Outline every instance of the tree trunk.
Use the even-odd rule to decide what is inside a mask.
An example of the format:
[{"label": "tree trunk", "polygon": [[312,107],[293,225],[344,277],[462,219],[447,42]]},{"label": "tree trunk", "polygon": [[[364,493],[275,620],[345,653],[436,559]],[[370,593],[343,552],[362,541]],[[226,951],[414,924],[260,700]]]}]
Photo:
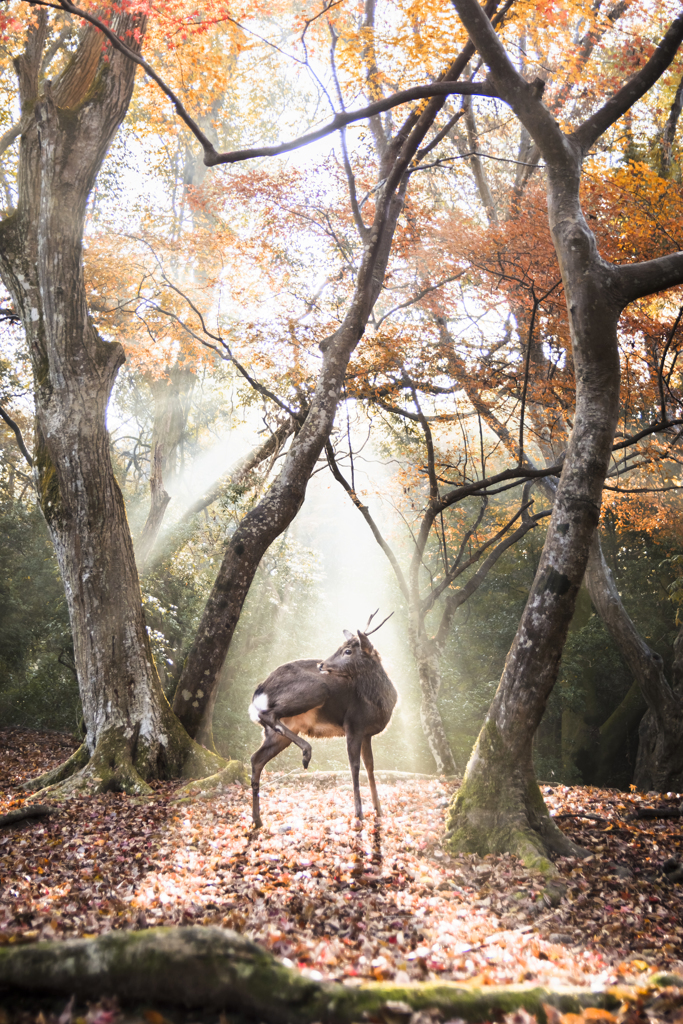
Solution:
[{"label": "tree trunk", "polygon": [[448,817],[449,849],[481,853],[509,851],[520,855],[528,864],[548,868],[548,852],[580,853],[551,820],[534,776],[531,744],[556,679],[559,663],[599,516],[601,496],[618,416],[620,373],[616,329],[621,311],[634,298],[671,286],[683,273],[680,254],[645,263],[616,267],[603,261],[580,208],[579,191],[583,156],[605,130],[653,84],[675,57],[683,32],[683,19],[677,19],[644,69],[568,137],[542,104],[542,83],[528,83],[518,73],[477,0],[454,0],[455,8],[487,66],[498,93],[519,118],[540,149],[546,164],[549,224],[559,262],[569,318],[576,385],[574,422],[539,567],[494,699],[470,759],[462,786],[451,806]]},{"label": "tree trunk", "polygon": [[232,487],[238,486],[248,479],[249,475],[265,462],[274,460],[295,428],[295,422],[288,417],[286,421],[279,424],[264,442],[236,461],[230,469],[182,514],[174,526],[156,542],[153,549],[140,570],[141,575],[151,572],[186,542],[191,532],[193,518],[216,501]]},{"label": "tree trunk", "polygon": [[421,690],[420,718],[423,730],[436,765],[437,773],[441,775],[456,775],[457,770],[451,747],[446,734],[438,705],[438,697],[441,685],[441,677],[439,661],[439,652],[436,643],[425,636],[418,636],[411,629],[410,640],[418,672]]},{"label": "tree trunk", "polygon": [[162,441],[158,440],[152,444],[151,455],[150,488],[150,509],[146,520],[136,542],[136,555],[140,573],[144,574],[149,562],[166,510],[171,498],[165,488],[163,476],[164,454],[164,445]]},{"label": "tree trunk", "polygon": [[165,485],[174,483],[178,475],[177,452],[187,423],[191,394],[195,381],[195,374],[184,366],[177,364],[167,369],[165,376],[149,382],[153,397],[154,415],[150,456],[150,506],[149,513],[135,544],[137,563],[142,576],[148,568],[171,496],[166,491]]},{"label": "tree trunk", "polygon": [[[172,706],[191,736],[211,738],[210,717],[215,700],[220,672],[249,588],[263,553],[293,520],[304,501],[308,481],[332,428],[349,360],[361,338],[381,288],[410,176],[410,165],[444,101],[435,96],[418,112],[411,114],[393,141],[379,141],[380,169],[373,225],[361,227],[365,244],[351,302],[339,328],[321,343],[322,365],[307,415],[287,454],[281,472],[257,506],[246,515],[232,537],[202,617],[195,642],[187,657]],[[445,73],[445,78],[457,82],[473,52],[468,45]]]},{"label": "tree trunk", "polygon": [[469,763],[463,785],[452,808],[448,826],[455,831],[450,846],[485,852],[510,849],[528,858],[543,857],[549,849],[569,853],[577,851],[550,820],[536,784],[531,755],[531,744],[557,676],[559,662],[587,561],[591,540],[597,525],[602,489],[618,415],[619,373],[616,327],[621,306],[612,300],[613,278],[596,253],[594,241],[577,205],[578,166],[574,183],[570,174],[549,173],[549,205],[553,235],[560,262],[570,318],[577,389],[575,419],[545,543],[532,590],[507,660],[499,688]]},{"label": "tree trunk", "polygon": [[[677,693],[673,691],[665,676],[661,657],[647,645],[624,608],[596,536],[592,547],[586,575],[586,582],[595,606],[624,657],[640,687],[647,709],[640,725],[639,734],[640,740],[634,776],[635,785],[641,790],[678,791],[683,787],[683,703]],[[676,642],[677,648],[681,647],[680,632]],[[613,715],[603,729],[610,723],[614,728]]]},{"label": "tree trunk", "polygon": [[260,560],[270,545],[288,527],[302,506],[310,476],[332,428],[348,362],[363,333],[382,281],[398,216],[402,208],[404,187],[390,201],[381,229],[383,245],[377,252],[376,244],[367,249],[357,281],[354,300],[340,328],[322,344],[323,362],[309,411],[286,456],[282,470],[267,493],[239,524],[231,539],[203,614],[195,641],[187,657],[173,702],[173,709],[190,735],[212,745],[211,719],[219,677],[242,607]]},{"label": "tree trunk", "polygon": [[[216,762],[196,749],[173,714],[161,690],[146,631],[136,568],[123,500],[112,470],[105,416],[115,376],[125,357],[121,345],[101,340],[88,315],[82,261],[82,236],[87,200],[108,147],[127,110],[133,86],[134,66],[117,52],[102,46],[102,36],[92,28],[83,29],[77,50],[57,80],[39,95],[39,68],[48,20],[43,10],[29,32],[26,50],[17,62],[23,116],[30,117],[21,138],[18,209],[0,225],[0,272],[23,322],[34,370],[36,429],[35,471],[39,500],[54,545],[66,591],[90,761],[71,783],[136,792],[147,790],[146,780],[183,774],[200,763],[204,772],[216,769]],[[137,26],[132,16],[116,18],[116,31],[125,36]]]}]

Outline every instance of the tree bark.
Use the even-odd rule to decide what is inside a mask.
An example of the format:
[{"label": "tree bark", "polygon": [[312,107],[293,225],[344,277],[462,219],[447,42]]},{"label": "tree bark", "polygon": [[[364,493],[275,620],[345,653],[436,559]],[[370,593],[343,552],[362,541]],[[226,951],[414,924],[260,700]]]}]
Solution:
[{"label": "tree bark", "polygon": [[150,481],[150,506],[149,513],[137,540],[136,549],[137,562],[142,575],[149,562],[166,510],[171,498],[165,488],[163,479],[164,451],[164,443],[158,439],[152,446]]},{"label": "tree bark", "polygon": [[541,85],[527,83],[517,72],[477,0],[453,0],[456,9],[488,68],[500,96],[509,104],[539,148],[546,162],[549,223],[560,267],[569,317],[576,386],[575,418],[539,567],[494,699],[470,759],[462,786],[451,806],[448,819],[450,849],[481,853],[511,851],[533,866],[549,868],[548,853],[581,854],[550,819],[535,778],[532,759],[532,741],[556,678],[560,659],[599,516],[601,496],[618,416],[620,373],[616,330],[621,310],[636,297],[671,286],[668,282],[683,271],[681,255],[619,268],[603,261],[580,208],[579,191],[583,156],[602,133],[649,88],[673,59],[683,36],[683,19],[674,23],[648,64],[570,137],[565,134],[541,102]]},{"label": "tree bark", "polygon": [[[592,546],[586,576],[586,581],[593,603],[626,660],[638,684],[647,707],[639,728],[639,745],[633,782],[640,790],[679,791],[683,786],[683,702],[667,681],[661,657],[647,645],[624,608],[596,536]],[[613,716],[602,728],[614,727]],[[675,645],[681,646],[680,633]]]},{"label": "tree bark", "polygon": [[[102,36],[90,26],[83,29],[77,48],[61,75],[40,94],[39,69],[48,21],[44,10],[28,32],[26,50],[16,62],[25,127],[21,139],[18,179],[18,209],[0,224],[0,272],[24,325],[34,373],[36,429],[35,473],[39,502],[49,529],[66,590],[90,761],[71,782],[75,785],[139,792],[147,789],[147,779],[182,775],[198,759],[205,771],[215,770],[217,763],[196,749],[172,713],[160,686],[147,635],[132,545],[123,499],[112,469],[105,415],[115,377],[125,357],[121,345],[102,340],[89,319],[82,262],[82,238],[87,200],[108,147],[126,113],[133,88],[134,65],[116,51],[102,45]],[[128,15],[115,18],[116,30],[124,36],[145,24]]]},{"label": "tree bark", "polygon": [[473,1022],[496,1019],[521,1008],[542,1020],[544,1003],[564,1013],[578,1013],[589,1005],[616,1010],[621,1000],[614,993],[581,989],[552,992],[536,985],[467,987],[453,982],[429,982],[407,985],[377,982],[351,987],[335,982],[315,981],[284,965],[256,943],[226,928],[193,926],[180,928],[158,928],[135,932],[112,931],[95,939],[74,939],[0,947],[0,986],[11,993],[76,995],[80,1000],[114,994],[125,1004],[155,1003],[187,1009],[227,1011],[248,1020],[264,1020],[278,1024],[350,1024],[354,1021],[408,1019],[410,1011],[436,1010],[445,1019],[461,1018]]},{"label": "tree bark", "polygon": [[441,686],[440,655],[436,642],[425,635],[416,635],[416,630],[410,629],[410,642],[418,673],[421,691],[420,718],[423,730],[436,765],[437,773],[441,775],[457,775],[457,769],[450,744],[446,735],[438,705],[438,697]]}]

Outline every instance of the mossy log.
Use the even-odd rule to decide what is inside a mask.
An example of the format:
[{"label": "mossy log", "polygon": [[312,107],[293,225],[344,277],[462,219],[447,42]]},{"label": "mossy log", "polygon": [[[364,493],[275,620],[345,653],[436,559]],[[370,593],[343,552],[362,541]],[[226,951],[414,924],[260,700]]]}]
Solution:
[{"label": "mossy log", "polygon": [[317,981],[279,963],[274,956],[241,935],[219,927],[158,928],[135,932],[112,932],[94,939],[79,939],[0,948],[0,992],[74,996],[81,999],[115,995],[122,1002],[227,1010],[275,1024],[344,1024],[365,1019],[383,1019],[389,1024],[407,1022],[412,1011],[434,1009],[471,1022],[484,1022],[523,1007],[545,1024],[544,1003],[564,1012],[579,1012],[587,1006],[615,1009],[621,1001],[615,994],[578,990],[551,991],[538,986],[479,987],[446,982],[403,985],[374,982],[355,987]]}]

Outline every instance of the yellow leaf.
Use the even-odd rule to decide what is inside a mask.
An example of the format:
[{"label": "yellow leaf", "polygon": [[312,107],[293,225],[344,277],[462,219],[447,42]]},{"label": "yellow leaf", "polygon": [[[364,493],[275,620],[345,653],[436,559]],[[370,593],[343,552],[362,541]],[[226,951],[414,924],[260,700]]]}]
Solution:
[{"label": "yellow leaf", "polygon": [[644,961],[640,960],[632,960],[630,965],[636,969],[636,970],[641,971],[647,971],[649,968],[649,964]]}]

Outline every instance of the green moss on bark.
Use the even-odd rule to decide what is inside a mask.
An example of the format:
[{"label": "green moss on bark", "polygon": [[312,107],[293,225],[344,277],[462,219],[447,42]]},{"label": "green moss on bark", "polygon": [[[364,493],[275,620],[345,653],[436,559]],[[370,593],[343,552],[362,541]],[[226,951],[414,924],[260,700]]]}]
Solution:
[{"label": "green moss on bark", "polygon": [[578,854],[583,852],[563,836],[550,817],[534,775],[530,759],[528,765],[520,764],[519,757],[511,755],[503,743],[494,723],[489,720],[484,724],[469,763],[462,785],[451,803],[447,817],[447,836],[444,846],[452,853],[465,852],[481,855],[509,852],[519,857],[528,868],[548,874],[555,870],[549,858],[550,851]]},{"label": "green moss on bark", "polygon": [[213,1008],[241,1013],[277,1024],[346,1024],[365,1019],[391,1019],[390,1001],[406,1003],[412,1010],[438,1009],[447,1017],[458,1017],[477,1024],[523,1008],[545,1022],[544,1002],[563,1012],[578,1012],[590,1005],[612,1010],[620,1004],[620,996],[586,990],[551,992],[543,988],[524,985],[474,987],[468,984],[434,983],[399,986],[388,983],[369,983],[353,989],[340,984],[313,981],[282,965],[272,955],[244,937],[216,927],[156,928],[138,932],[111,932],[96,939],[43,942],[30,946],[0,948],[0,984],[4,990],[37,993],[60,993],[86,999],[114,993],[123,1001],[152,1001],[189,1008]]},{"label": "green moss on bark", "polygon": [[48,526],[60,518],[62,502],[56,469],[39,431],[37,430],[34,457],[35,466],[38,473],[39,500],[41,509]]}]

